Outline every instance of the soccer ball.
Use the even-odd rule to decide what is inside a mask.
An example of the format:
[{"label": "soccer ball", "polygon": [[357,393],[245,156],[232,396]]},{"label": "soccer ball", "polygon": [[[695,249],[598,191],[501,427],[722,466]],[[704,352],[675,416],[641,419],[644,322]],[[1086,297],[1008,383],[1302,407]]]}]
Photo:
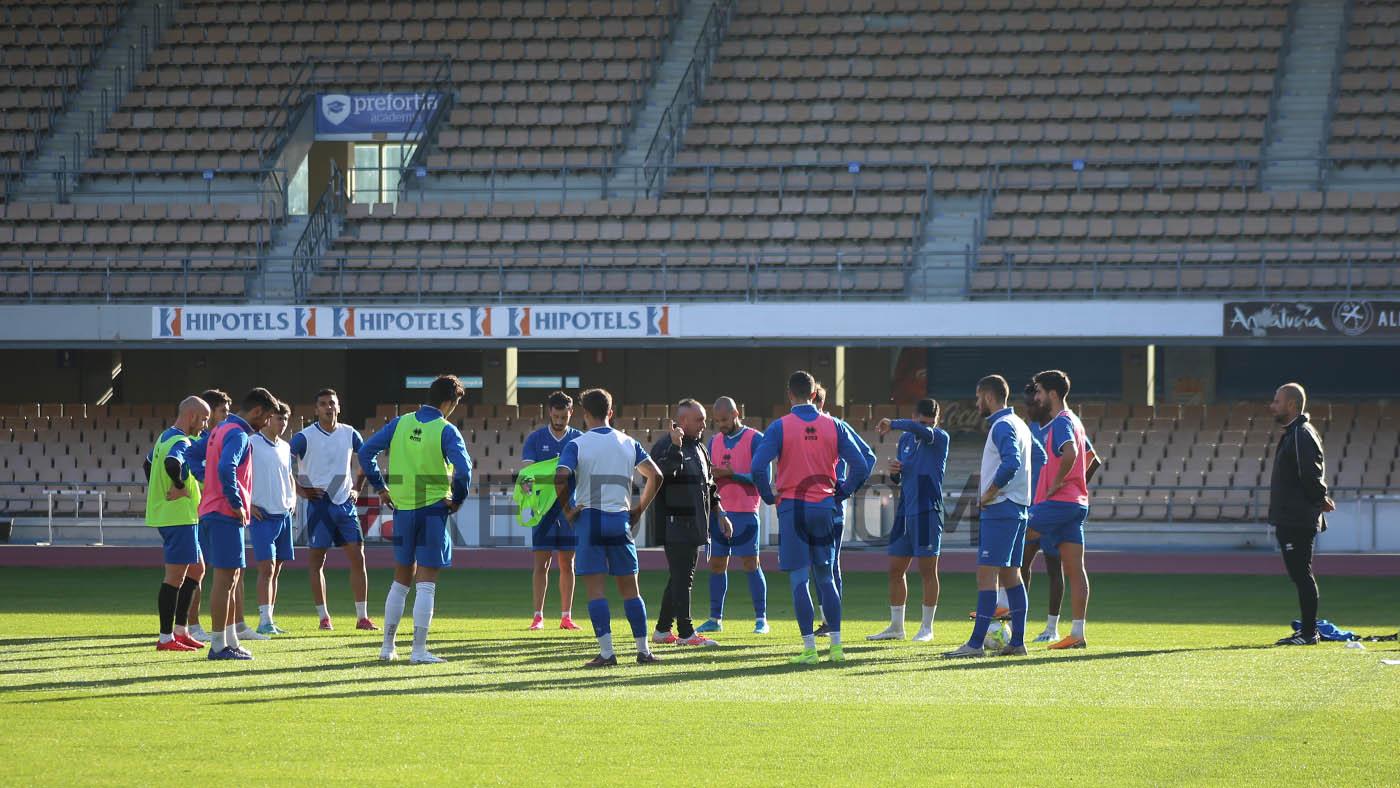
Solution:
[{"label": "soccer ball", "polygon": [[1011,632],[1008,624],[1002,620],[998,622],[993,622],[986,635],[984,640],[983,647],[989,650],[1001,650],[1009,641],[1011,637]]}]

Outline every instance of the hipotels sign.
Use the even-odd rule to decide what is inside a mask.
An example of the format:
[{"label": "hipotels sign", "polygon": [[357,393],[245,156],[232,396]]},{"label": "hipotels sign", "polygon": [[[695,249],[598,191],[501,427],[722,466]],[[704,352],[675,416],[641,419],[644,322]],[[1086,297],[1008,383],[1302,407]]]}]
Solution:
[{"label": "hipotels sign", "polygon": [[368,94],[324,94],[316,96],[316,138],[322,140],[399,140],[416,137],[435,113],[440,103],[440,94],[398,93],[372,93]]},{"label": "hipotels sign", "polygon": [[1388,335],[1400,335],[1400,301],[1381,301],[1350,300],[1342,301],[1259,301],[1226,303],[1224,310],[1224,335],[1228,337],[1335,337],[1340,338]]},{"label": "hipotels sign", "polygon": [[152,338],[159,340],[241,340],[324,339],[348,341],[388,339],[450,340],[457,339],[564,339],[663,338],[674,337],[670,306],[622,306],[577,307],[530,306],[506,307],[431,307],[399,308],[336,306],[269,307],[152,307]]}]

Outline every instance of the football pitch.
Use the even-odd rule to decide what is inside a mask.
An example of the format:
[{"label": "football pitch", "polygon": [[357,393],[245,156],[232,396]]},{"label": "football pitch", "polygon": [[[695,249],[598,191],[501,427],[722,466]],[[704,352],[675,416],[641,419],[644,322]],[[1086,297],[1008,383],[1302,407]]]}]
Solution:
[{"label": "football pitch", "polygon": [[[6,731],[0,751],[5,785],[156,785],[194,781],[245,785],[618,784],[880,785],[885,784],[1394,784],[1400,741],[1400,668],[1380,661],[1400,658],[1394,642],[1275,649],[1296,607],[1285,577],[1106,575],[1095,577],[1086,651],[1051,653],[1034,644],[1030,657],[944,662],[935,656],[966,639],[974,593],[971,575],[945,574],[934,644],[864,642],[888,622],[884,575],[851,573],[846,577],[845,665],[788,666],[800,646],[784,575],[769,574],[771,635],[753,635],[747,587],[731,578],[727,624],[716,650],[657,647],[664,664],[637,666],[620,603],[612,606],[620,666],[593,672],[580,666],[596,652],[581,592],[574,606],[583,632],[557,630],[557,594],[551,586],[546,631],[528,633],[528,572],[448,570],[439,583],[431,644],[444,666],[378,662],[379,633],[356,632],[344,573],[327,573],[337,631],[317,632],[304,571],[285,573],[276,617],[290,635],[250,644],[255,662],[209,662],[200,655],[154,652],[156,570],[3,570],[0,574],[0,703]],[[1400,618],[1400,588],[1394,578],[1322,578],[1322,615],[1361,634],[1394,633]],[[653,624],[664,576],[644,572],[641,583]],[[389,575],[371,571],[371,613],[379,621]],[[1031,591],[1031,636],[1044,624],[1044,578]],[[695,607],[700,621],[708,607],[706,575],[699,574]],[[909,634],[918,626],[918,583],[912,575]]]}]

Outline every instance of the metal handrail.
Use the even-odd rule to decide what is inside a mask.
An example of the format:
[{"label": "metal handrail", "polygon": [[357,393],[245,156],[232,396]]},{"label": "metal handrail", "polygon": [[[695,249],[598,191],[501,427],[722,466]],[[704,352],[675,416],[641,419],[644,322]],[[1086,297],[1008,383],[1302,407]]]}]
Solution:
[{"label": "metal handrail", "polygon": [[[452,73],[454,61],[449,57],[442,61],[436,74],[429,80],[420,94],[433,100],[433,106],[429,108],[429,100],[422,101],[408,125],[403,142],[413,144],[413,150],[409,157],[402,158],[398,170],[397,192],[401,200],[405,196],[411,172],[415,173],[426,159],[426,152],[441,125],[447,117],[455,103],[455,86]],[[422,128],[409,140],[413,130]]]},{"label": "metal handrail", "polygon": [[734,0],[716,0],[706,18],[689,63],[676,92],[660,119],[656,133],[643,160],[646,191],[652,193],[662,172],[672,161],[691,116],[702,95],[714,58],[733,15]]},{"label": "metal handrail", "polygon": [[310,275],[315,269],[322,255],[334,242],[344,217],[346,204],[345,179],[337,164],[332,159],[330,176],[326,188],[309,214],[306,228],[294,248],[292,264],[293,286],[294,297],[299,301],[304,299]]},{"label": "metal handrail", "polygon": [[[634,83],[628,86],[634,93],[628,104],[628,124],[620,133],[614,134],[607,158],[614,166],[619,159],[627,142],[640,126],[641,111],[650,92],[650,86],[641,86]],[[659,67],[663,62],[668,48],[667,43],[683,16],[684,8],[680,0],[654,0],[657,7],[661,6],[663,2],[669,4],[669,10],[666,15],[666,24],[659,39],[649,42],[654,46],[648,61],[648,71],[652,76],[652,84],[659,78]],[[612,178],[614,174],[610,171],[605,173],[605,178]]]}]

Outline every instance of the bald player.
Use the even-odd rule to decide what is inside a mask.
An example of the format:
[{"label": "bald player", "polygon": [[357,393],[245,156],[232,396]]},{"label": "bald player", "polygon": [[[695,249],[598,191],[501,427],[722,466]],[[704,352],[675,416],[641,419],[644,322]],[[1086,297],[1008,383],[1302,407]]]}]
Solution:
[{"label": "bald player", "polygon": [[158,593],[159,638],[156,649],[160,651],[194,651],[205,647],[205,643],[190,637],[186,625],[190,602],[199,587],[197,579],[191,576],[192,568],[202,568],[201,550],[195,534],[200,496],[200,484],[190,473],[187,456],[195,435],[202,430],[210,414],[210,408],[201,398],[191,396],[181,402],[175,424],[161,434],[144,464],[144,471],[148,482],[146,524],[159,530],[163,543],[164,577]]},{"label": "bald player", "polygon": [[731,557],[737,557],[747,578],[755,616],[754,634],[767,634],[770,630],[766,617],[767,587],[759,556],[759,510],[761,499],[751,477],[753,453],[764,434],[743,424],[735,401],[727,395],[716,400],[712,409],[716,433],[710,438],[709,451],[722,507],[733,526],[732,536],[726,537],[719,526],[718,515],[712,513],[710,524],[709,558],[711,611],[709,619],[695,630],[701,633],[721,631],[728,585],[728,565]]}]

